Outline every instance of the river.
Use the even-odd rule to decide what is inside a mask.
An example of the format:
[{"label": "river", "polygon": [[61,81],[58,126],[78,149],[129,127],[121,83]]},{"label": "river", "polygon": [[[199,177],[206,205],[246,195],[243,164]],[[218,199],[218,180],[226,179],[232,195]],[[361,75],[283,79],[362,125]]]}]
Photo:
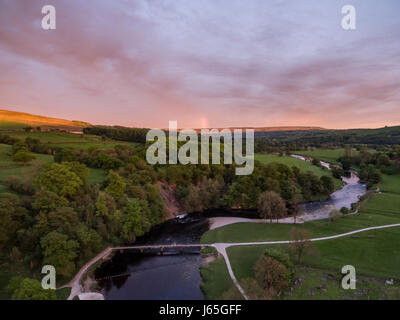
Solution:
[{"label": "river", "polygon": [[[109,260],[103,263],[94,273],[103,295],[108,300],[154,299],[159,300],[183,300],[192,299],[199,300],[205,298],[200,288],[202,281],[199,268],[205,262],[199,253],[199,248],[188,248],[181,253],[164,251],[162,255],[157,249],[148,249],[143,252],[136,250],[127,250],[117,253]],[[145,236],[139,239],[136,244],[184,244],[199,243],[200,238],[209,228],[209,217],[224,217],[229,216],[251,218],[257,218],[256,212],[223,211],[213,210],[203,213],[189,214],[163,223],[155,228]],[[352,203],[358,202],[359,197],[366,193],[366,186],[360,183],[358,177],[353,172],[349,178],[342,177],[346,184],[343,188],[333,193],[328,200],[308,203],[302,205],[304,213],[302,217],[305,220],[311,220],[327,218],[332,209],[339,209],[343,207],[350,208]],[[323,163],[325,167],[329,168],[329,163]]]},{"label": "river", "polygon": [[[199,253],[199,248],[188,248],[179,253],[176,249],[165,250],[161,256],[158,249],[147,249],[142,253],[138,250],[126,250],[122,253],[118,252],[109,260],[103,263],[95,272],[95,277],[101,288],[101,292],[107,300],[153,299],[160,300],[202,300],[204,296],[200,288],[202,281],[199,268],[205,261]],[[167,221],[156,227],[145,236],[139,239],[135,244],[172,244],[176,243],[183,244],[198,244],[202,235],[209,230],[209,218],[230,216],[252,218],[257,218],[256,212],[210,210],[206,212],[186,215],[182,217]]]}]

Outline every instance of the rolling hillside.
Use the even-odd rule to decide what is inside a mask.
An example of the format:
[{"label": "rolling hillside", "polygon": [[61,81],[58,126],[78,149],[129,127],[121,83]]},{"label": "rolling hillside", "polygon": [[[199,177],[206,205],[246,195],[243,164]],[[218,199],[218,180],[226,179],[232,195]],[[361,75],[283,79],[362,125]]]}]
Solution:
[{"label": "rolling hillside", "polygon": [[90,124],[85,122],[79,121],[73,121],[30,114],[26,113],[4,110],[0,110],[0,129],[6,130],[9,129],[21,129],[28,126],[35,127],[39,126],[42,127],[53,128],[76,129],[82,129],[83,127],[90,126]]}]

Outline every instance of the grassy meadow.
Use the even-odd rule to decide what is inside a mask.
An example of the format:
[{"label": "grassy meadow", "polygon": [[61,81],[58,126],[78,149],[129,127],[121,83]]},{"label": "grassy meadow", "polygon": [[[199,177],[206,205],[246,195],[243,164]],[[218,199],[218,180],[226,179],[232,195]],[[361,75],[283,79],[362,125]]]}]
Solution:
[{"label": "grassy meadow", "polygon": [[6,130],[17,130],[22,129],[26,127],[26,125],[22,123],[15,122],[3,120],[0,120],[0,132]]},{"label": "grassy meadow", "polygon": [[[293,292],[284,298],[311,299],[371,299],[390,298],[393,292],[397,292],[400,279],[400,253],[398,246],[400,235],[400,227],[378,230],[374,230],[341,238],[314,242],[315,254],[305,257],[302,266],[298,266],[296,277],[304,278],[304,282],[294,287]],[[327,220],[319,220],[307,222],[301,225],[285,224],[239,223],[230,225],[209,231],[200,239],[203,243],[226,242],[252,242],[288,240],[290,231],[293,227],[304,229],[311,233],[312,238],[333,235],[372,226],[400,223],[400,175],[392,176],[384,175],[381,185],[381,193],[370,194],[361,204],[359,214],[343,216],[332,223]],[[268,248],[285,250],[285,245],[256,245],[254,246],[234,246],[227,249],[233,270],[238,280],[254,276],[253,268],[260,255]],[[343,266],[350,264],[356,268],[357,275],[371,279],[359,281],[357,291],[342,291],[339,280],[341,276],[340,271]],[[392,278],[397,279],[395,287],[386,286],[383,280]],[[329,281],[325,279],[324,273],[331,273],[336,280]],[[325,289],[321,290],[321,284]]]},{"label": "grassy meadow", "polygon": [[[33,153],[36,159],[30,163],[25,166],[22,164],[17,163],[12,160],[11,152],[12,146],[4,144],[0,144],[0,192],[12,192],[7,188],[6,184],[7,178],[14,175],[17,176],[24,176],[29,175],[31,171],[35,169],[38,164],[50,163],[54,161],[54,157],[52,155],[48,155]],[[107,177],[108,173],[106,170],[93,168],[89,168],[89,183],[98,183],[104,181]]]},{"label": "grassy meadow", "polygon": [[313,165],[311,162],[304,161],[290,156],[281,156],[273,154],[255,154],[255,160],[259,161],[266,164],[272,163],[274,162],[284,164],[290,167],[296,166],[303,172],[309,171],[320,177],[324,175],[331,175],[329,170],[325,168]]},{"label": "grassy meadow", "polygon": [[[134,147],[136,143],[116,141],[109,139],[103,140],[100,136],[53,131],[45,132],[6,131],[1,133],[23,140],[28,137],[38,139],[43,143],[47,144],[51,147],[69,147],[77,149],[86,150],[90,148],[99,148],[103,149],[112,148],[117,145],[128,144]],[[36,159],[29,164],[25,166],[12,161],[11,152],[12,146],[4,144],[0,144],[0,192],[10,192],[5,184],[9,176],[15,175],[17,176],[29,174],[29,170],[33,170],[35,168],[35,164],[40,163],[40,164],[53,162],[55,158],[51,155],[47,155],[34,153]],[[107,177],[108,171],[101,169],[89,168],[89,183],[96,183],[101,182]],[[0,122],[0,127],[7,128],[3,126],[5,122]]]},{"label": "grassy meadow", "polygon": [[[290,156],[281,156],[273,154],[255,154],[255,160],[265,164],[273,163],[274,162],[284,164],[291,168],[292,166],[298,167],[301,171],[306,172],[308,171],[313,173],[317,176],[320,177],[325,175],[333,178],[331,172],[327,168],[314,165],[310,162],[301,160]],[[334,178],[335,188],[336,190],[343,186],[343,181]]]},{"label": "grassy meadow", "polygon": [[[295,153],[299,155],[308,156],[314,158],[316,158],[323,161],[334,164],[339,164],[337,160],[339,158],[344,156],[345,154],[345,149],[343,148],[338,148],[334,149],[324,149],[306,150],[296,151]],[[354,147],[351,151],[351,155],[353,156],[359,153],[358,152]],[[372,149],[370,149],[366,150],[370,153],[372,153],[376,152],[376,151]]]},{"label": "grassy meadow", "polygon": [[[320,237],[334,235],[368,227],[391,224],[400,223],[400,198],[395,194],[382,192],[377,194],[373,193],[365,201],[361,202],[359,213],[355,214],[345,215],[333,222],[326,219],[310,221],[300,225],[288,224],[242,223],[238,223],[211,230],[204,234],[201,240],[204,243],[229,242],[251,242],[288,240],[290,231],[294,227],[301,228],[311,233],[312,237]],[[400,192],[400,175],[392,176],[384,175],[382,185],[394,192]]]},{"label": "grassy meadow", "polygon": [[[340,148],[336,149],[318,149],[314,150],[298,151],[294,152],[299,155],[308,156],[327,162],[337,164],[337,159],[345,155],[345,149],[343,148]],[[352,154],[358,152],[354,149],[352,149]]]},{"label": "grassy meadow", "polygon": [[[234,299],[242,300],[243,298],[230,277],[227,269],[225,261],[222,257],[218,257],[216,260],[209,263],[205,265],[201,266],[200,270],[203,279],[203,283],[201,284],[201,288],[207,300]],[[230,296],[223,296],[228,294],[229,292]]]},{"label": "grassy meadow", "polygon": [[13,162],[11,155],[10,156],[12,147],[10,145],[0,144],[0,192],[7,192],[9,191],[5,184],[8,177],[13,175],[18,176],[24,176],[29,174],[30,170],[34,170],[36,163],[46,163],[53,162],[53,156],[49,155],[38,154],[34,153],[36,159],[29,164],[25,166],[19,163]]},{"label": "grassy meadow", "polygon": [[132,146],[137,145],[134,143],[124,142],[108,139],[104,140],[100,137],[95,135],[79,134],[72,133],[51,131],[49,132],[35,132],[14,131],[5,133],[11,136],[11,137],[16,138],[23,140],[28,137],[38,139],[43,143],[47,144],[53,147],[69,147],[84,150],[86,150],[92,147],[97,148],[111,148],[117,145],[128,144]]}]

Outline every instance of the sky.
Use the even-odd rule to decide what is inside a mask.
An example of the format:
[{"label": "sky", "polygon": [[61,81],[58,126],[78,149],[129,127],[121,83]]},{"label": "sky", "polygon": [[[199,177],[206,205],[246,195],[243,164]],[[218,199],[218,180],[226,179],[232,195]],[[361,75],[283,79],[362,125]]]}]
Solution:
[{"label": "sky", "polygon": [[[400,125],[400,1],[396,0],[285,0],[112,0],[0,0],[0,108],[99,124],[121,125],[136,127],[167,128],[169,120],[178,120],[178,126],[183,128],[249,126],[319,126],[327,128],[361,128]],[[356,9],[356,30],[344,30],[341,25],[343,5],[352,4]],[[52,4],[56,9],[56,30],[42,30],[42,6]]]}]

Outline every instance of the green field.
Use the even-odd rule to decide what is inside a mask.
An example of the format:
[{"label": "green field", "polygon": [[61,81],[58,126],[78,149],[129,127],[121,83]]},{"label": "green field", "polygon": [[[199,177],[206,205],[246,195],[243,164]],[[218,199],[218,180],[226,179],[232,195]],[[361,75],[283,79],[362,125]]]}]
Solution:
[{"label": "green field", "polygon": [[[13,175],[18,176],[25,176],[34,168],[36,163],[40,163],[40,164],[53,162],[54,160],[53,156],[49,155],[39,154],[36,153],[34,154],[36,158],[33,162],[26,166],[13,162],[10,154],[12,148],[10,145],[0,144],[0,192],[10,192],[10,190],[6,187],[5,183],[8,177]],[[93,168],[89,168],[89,183],[96,183],[101,182],[107,177],[108,173],[106,170]]]},{"label": "green field", "polygon": [[49,155],[38,154],[34,154],[36,158],[33,162],[28,165],[24,166],[24,165],[13,162],[10,154],[12,148],[10,145],[0,144],[0,192],[4,192],[9,191],[5,184],[8,177],[13,175],[18,176],[26,176],[32,168],[34,168],[36,163],[46,163],[53,162],[53,156]]},{"label": "green field", "polygon": [[200,270],[203,279],[203,283],[201,284],[201,288],[207,300],[217,300],[224,299],[226,294],[230,291],[230,296],[225,298],[234,299],[243,299],[243,298],[231,279],[228,273],[224,259],[220,257],[206,265],[201,266]]},{"label": "green field", "polygon": [[380,185],[380,191],[383,193],[390,193],[398,195],[400,194],[400,180],[398,175],[385,175],[384,174],[383,179]]},{"label": "green field", "polygon": [[391,299],[393,295],[392,292],[393,289],[399,289],[383,285],[383,281],[377,279],[364,277],[365,276],[357,276],[357,281],[356,290],[346,290],[341,287],[341,274],[338,272],[333,274],[331,270],[326,270],[307,267],[298,267],[295,277],[302,280],[293,286],[293,291],[285,295],[282,299],[293,300],[361,300],[366,300]]},{"label": "green field", "polygon": [[[284,298],[311,299],[347,299],[388,298],[392,289],[397,291],[397,288],[386,288],[383,283],[385,279],[393,278],[400,282],[400,253],[398,246],[400,235],[400,228],[388,228],[390,229],[374,230],[341,238],[314,242],[317,254],[305,257],[304,262],[306,266],[317,268],[312,272],[306,272],[304,268],[299,271],[308,280],[294,289],[291,295]],[[373,194],[364,201],[358,214],[344,216],[333,223],[326,220],[319,220],[307,222],[301,225],[285,224],[239,223],[226,226],[207,232],[201,239],[202,243],[229,242],[252,242],[288,240],[290,231],[293,227],[304,229],[310,232],[313,238],[344,233],[349,231],[372,226],[400,223],[400,175],[392,176],[384,175],[380,189],[389,191],[377,194]],[[227,249],[233,270],[238,280],[254,276],[253,266],[266,248],[277,248],[284,250],[286,245],[254,245],[252,246],[234,246]],[[321,274],[327,270],[336,277],[340,277],[340,271],[343,266],[348,264],[352,265],[356,268],[357,274],[373,278],[367,281],[362,282],[357,292],[343,292],[337,282],[327,283],[321,280]],[[316,290],[323,282],[329,290]],[[218,274],[213,277],[218,278]]]},{"label": "green field", "polygon": [[[345,150],[344,148],[341,148],[337,149],[319,149],[308,151],[297,151],[294,153],[305,156],[309,156],[313,158],[316,158],[323,161],[331,163],[337,163],[337,159],[345,155]],[[352,153],[357,153],[356,149],[352,149]]]},{"label": "green field", "polygon": [[[360,212],[357,214],[344,216],[334,222],[330,222],[327,220],[321,220],[309,221],[301,225],[285,224],[244,223],[238,223],[229,225],[209,231],[203,235],[201,242],[206,243],[229,242],[245,242],[274,241],[285,240],[289,239],[290,230],[295,226],[309,231],[313,237],[319,237],[333,235],[348,232],[354,230],[372,226],[400,223],[400,198],[398,195],[389,193],[372,194],[369,200],[362,203]],[[393,177],[384,175],[382,184],[394,192],[400,192],[400,176],[398,175]]]},{"label": "green field", "polygon": [[[92,147],[99,148],[111,148],[121,144],[128,144],[134,147],[138,143],[122,142],[108,139],[104,141],[99,136],[74,134],[63,132],[34,132],[30,133],[21,131],[11,131],[6,133],[11,136],[23,140],[28,137],[39,139],[42,143],[46,143],[50,146],[69,147],[85,150]],[[36,158],[30,165],[25,166],[13,162],[10,154],[12,147],[11,145],[0,144],[0,192],[11,192],[5,185],[7,178],[12,175],[22,176],[36,163],[43,163],[54,162],[52,155],[34,154]],[[102,182],[107,176],[108,172],[102,169],[89,168],[89,183],[95,183]]]},{"label": "green field", "polygon": [[255,154],[255,160],[259,161],[266,164],[272,163],[274,162],[284,164],[290,167],[296,166],[302,171],[307,172],[305,171],[310,171],[319,177],[326,175],[331,175],[329,170],[325,168],[318,167],[309,162],[298,159],[288,156],[282,156],[271,154]]},{"label": "green field", "polygon": [[78,134],[63,132],[31,132],[17,131],[7,132],[11,137],[17,138],[23,140],[28,137],[33,138],[39,139],[42,143],[46,143],[50,146],[65,147],[70,147],[84,150],[88,149],[92,147],[101,148],[111,148],[117,145],[126,144],[133,146],[137,145],[136,143],[116,141],[115,140],[107,139],[103,141],[101,137],[94,135]]},{"label": "green field", "polygon": [[[294,166],[298,167],[301,171],[306,172],[308,171],[313,173],[317,176],[320,177],[324,175],[332,177],[330,170],[324,167],[320,167],[312,164],[312,163],[298,159],[288,156],[282,156],[271,154],[255,154],[255,160],[259,161],[266,164],[272,163],[274,162],[283,164],[289,167],[293,167]],[[335,187],[336,190],[343,186],[343,182],[338,179],[334,179]]]},{"label": "green field", "polygon": [[89,168],[89,175],[88,179],[91,184],[98,183],[100,183],[106,179],[108,175],[108,173],[106,170],[98,168]]},{"label": "green field", "polygon": [[0,120],[0,132],[4,130],[13,130],[22,129],[28,126],[26,125],[21,123],[8,121],[2,120]]},{"label": "green field", "polygon": [[[375,230],[351,236],[335,239],[316,242],[314,244],[318,254],[305,257],[304,264],[308,266],[339,272],[344,265],[354,265],[358,274],[378,278],[393,278],[400,279],[400,252],[398,249],[398,240],[400,237],[400,228],[391,228],[382,230]],[[253,276],[253,266],[264,250],[268,248],[273,248],[282,250],[286,249],[284,245],[258,245],[254,246],[236,246],[228,248],[228,253],[234,273],[240,279]]]},{"label": "green field", "polygon": [[[337,159],[344,156],[345,154],[345,149],[343,148],[339,148],[337,149],[323,149],[307,150],[295,151],[296,154],[316,158],[323,161],[335,164],[339,164],[338,163]],[[352,155],[354,155],[359,154],[357,150],[353,148],[352,151]],[[366,150],[371,153],[377,152],[374,150],[370,149]]]}]

